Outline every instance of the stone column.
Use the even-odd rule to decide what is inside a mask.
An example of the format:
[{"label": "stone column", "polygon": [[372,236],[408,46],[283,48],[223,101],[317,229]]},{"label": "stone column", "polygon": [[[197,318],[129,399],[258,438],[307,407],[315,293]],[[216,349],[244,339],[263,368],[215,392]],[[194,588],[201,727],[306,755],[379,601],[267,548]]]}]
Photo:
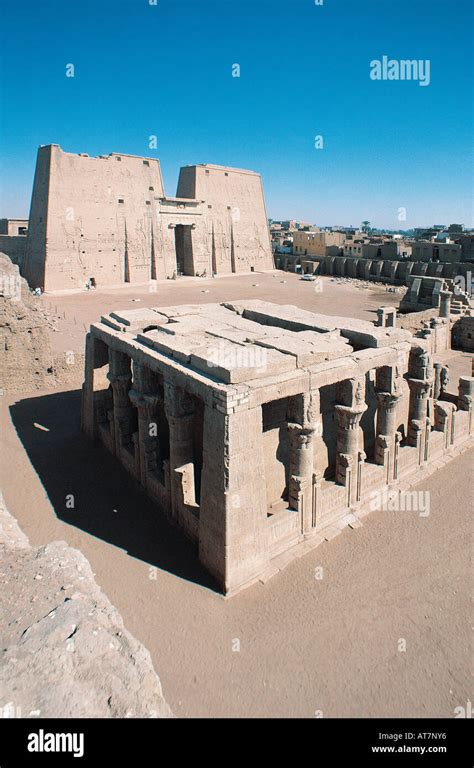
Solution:
[{"label": "stone column", "polygon": [[431,356],[428,351],[425,344],[420,342],[420,345],[413,345],[410,351],[408,367],[408,371],[405,377],[410,390],[409,417],[409,421],[424,423],[429,416],[429,398],[432,394],[433,384],[433,366]]},{"label": "stone column", "polygon": [[142,484],[146,487],[148,474],[157,468],[157,449],[159,445],[159,434],[156,432],[157,428],[156,414],[160,401],[159,395],[143,394],[141,403],[138,409],[138,416],[140,447],[140,471]]},{"label": "stone column", "polygon": [[409,413],[408,436],[408,443],[418,448],[418,460],[420,465],[427,460],[427,454],[430,425],[430,421],[428,417],[428,402],[432,384],[431,380],[425,380],[408,377],[406,378],[410,391]]},{"label": "stone column", "polygon": [[130,358],[125,354],[111,349],[109,355],[109,369],[108,378],[111,384],[113,392],[113,422],[115,449],[116,455],[120,458],[122,445],[131,441],[130,425],[131,405],[128,394],[131,386],[132,377],[131,375]]},{"label": "stone column", "polygon": [[397,406],[402,396],[400,392],[394,393],[377,391],[376,393],[377,401],[377,420],[376,425],[377,435],[386,435],[391,437],[395,436],[397,425]]},{"label": "stone column", "polygon": [[472,416],[473,412],[474,396],[474,377],[463,376],[459,378],[458,399],[458,410],[469,411],[468,430],[468,434],[471,434],[473,427],[473,420]]},{"label": "stone column", "polygon": [[360,431],[359,425],[362,416],[367,409],[367,404],[360,402],[353,406],[339,405],[335,406],[338,424],[336,450],[336,482],[348,488],[348,502],[355,500],[357,493],[357,479],[358,475]]},{"label": "stone column", "polygon": [[178,522],[179,515],[178,504],[180,496],[177,486],[180,478],[175,472],[176,469],[186,464],[194,462],[193,447],[194,403],[187,393],[182,389],[175,386],[173,382],[165,379],[164,386],[164,406],[169,428],[170,449],[169,466],[171,486],[171,518]]},{"label": "stone column", "polygon": [[137,472],[141,483],[146,489],[147,485],[147,475],[149,468],[151,456],[155,451],[157,437],[152,436],[150,426],[155,423],[153,418],[159,401],[158,396],[152,392],[151,377],[151,372],[145,365],[134,362],[133,388],[129,392],[129,399],[137,409],[138,415],[138,441]]},{"label": "stone column", "polygon": [[290,423],[288,425],[290,440],[290,463],[289,498],[289,507],[298,511],[301,516],[301,534],[309,532],[312,527],[312,490],[313,468],[313,436],[314,430],[310,427],[303,427],[298,424]]},{"label": "stone column", "polygon": [[421,380],[408,377],[407,381],[410,391],[409,416],[409,421],[415,421],[424,422],[427,416],[428,400],[432,384],[431,380]]},{"label": "stone column", "polygon": [[439,398],[441,391],[441,370],[443,366],[441,362],[435,362],[433,366],[434,368],[433,399],[436,400]]},{"label": "stone column", "polygon": [[449,318],[451,310],[451,299],[452,297],[449,291],[442,290],[440,293],[439,316],[441,318]]},{"label": "stone column", "polygon": [[376,438],[375,445],[375,462],[386,467],[387,473],[387,482],[390,482],[395,473],[395,445],[397,430],[397,407],[402,395],[401,393],[395,393],[376,391],[377,403]]},{"label": "stone column", "polygon": [[[99,422],[106,421],[107,394],[107,380],[105,375],[108,361],[108,346],[90,331],[86,336],[84,381],[82,389],[81,418],[81,428],[92,439],[96,436]],[[100,389],[100,395],[97,394]]]},{"label": "stone column", "polygon": [[114,413],[113,418],[114,422],[115,444],[116,454],[120,456],[122,446],[132,443],[131,422],[131,404],[128,395],[131,384],[131,377],[125,374],[111,379],[111,383],[113,391]]}]

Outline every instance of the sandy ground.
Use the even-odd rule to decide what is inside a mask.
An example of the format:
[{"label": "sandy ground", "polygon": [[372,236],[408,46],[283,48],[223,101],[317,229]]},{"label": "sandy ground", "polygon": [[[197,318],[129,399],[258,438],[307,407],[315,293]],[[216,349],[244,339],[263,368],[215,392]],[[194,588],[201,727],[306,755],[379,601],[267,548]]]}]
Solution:
[{"label": "sandy ground", "polygon": [[248,298],[256,298],[281,304],[294,304],[308,310],[326,314],[374,320],[378,306],[398,306],[402,293],[388,293],[383,285],[378,285],[368,289],[362,287],[361,280],[350,283],[328,277],[319,278],[323,290],[316,290],[315,283],[302,281],[293,273],[277,271],[214,279],[182,278],[175,281],[169,280],[138,287],[119,287],[101,291],[95,290],[71,293],[47,294],[37,300],[48,310],[58,314],[61,319],[56,332],[52,334],[53,352],[71,351],[84,352],[84,334],[90,324],[111,311],[150,306],[168,306],[180,304],[219,302]]},{"label": "sandy ground", "polygon": [[[365,518],[363,528],[348,530],[295,562],[264,585],[258,584],[225,601],[199,564],[191,544],[164,521],[138,485],[101,445],[92,445],[79,431],[80,392],[76,391],[32,394],[13,401],[0,397],[3,451],[0,476],[7,504],[34,546],[59,538],[80,549],[89,560],[101,587],[122,615],[126,626],[150,651],[171,709],[179,716],[313,716],[319,711],[326,717],[453,716],[453,710],[474,697],[469,685],[472,506],[470,479],[474,450],[463,454],[417,487],[430,493],[431,508],[428,518],[409,512],[375,512]],[[101,312],[133,306],[129,297],[143,298],[141,305],[227,300],[250,295],[324,312],[371,318],[378,305],[398,302],[400,296],[326,281],[322,294],[292,275],[278,273],[210,282],[209,293],[200,293],[204,281],[165,285],[166,295],[119,291],[42,298],[67,314],[54,337],[55,344],[83,345],[81,324],[93,321]],[[470,358],[455,355],[450,371],[470,372]],[[74,509],[67,508],[67,494],[74,495]],[[75,325],[78,339],[70,334]]]}]

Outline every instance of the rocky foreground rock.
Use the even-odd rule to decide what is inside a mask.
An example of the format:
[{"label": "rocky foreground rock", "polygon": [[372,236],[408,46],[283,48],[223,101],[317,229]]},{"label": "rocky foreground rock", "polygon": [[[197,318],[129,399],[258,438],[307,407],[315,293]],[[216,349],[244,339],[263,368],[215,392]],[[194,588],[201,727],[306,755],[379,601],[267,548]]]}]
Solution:
[{"label": "rocky foreground rock", "polygon": [[80,552],[59,541],[37,548],[32,547],[0,499],[0,717],[172,717],[171,711],[163,697],[160,681],[154,670],[149,653],[125,628],[121,617],[96,583],[89,563]]}]

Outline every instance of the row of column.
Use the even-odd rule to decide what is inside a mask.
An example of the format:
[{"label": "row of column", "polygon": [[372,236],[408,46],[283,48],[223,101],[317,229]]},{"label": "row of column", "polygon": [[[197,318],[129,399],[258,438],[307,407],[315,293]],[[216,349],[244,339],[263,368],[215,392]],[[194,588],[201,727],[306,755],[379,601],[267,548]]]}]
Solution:
[{"label": "row of column", "polygon": [[[315,435],[321,435],[319,424],[319,392],[314,392],[309,395],[317,405],[302,422],[289,424],[290,440],[290,463],[289,506],[301,513],[301,531],[304,535],[315,528],[319,520],[320,511],[322,473],[314,471],[314,445]],[[349,506],[360,501],[362,490],[362,474],[366,455],[363,449],[362,434],[360,426],[361,420],[368,407],[365,402],[364,381],[360,379],[344,382],[343,401],[335,406],[337,423],[335,480],[337,484],[347,488],[346,502]],[[403,396],[400,374],[395,366],[378,369],[375,391],[377,402],[374,462],[386,468],[385,481],[389,483],[398,477],[398,458],[402,436],[398,429],[399,404]],[[428,415],[428,401],[433,384],[426,369],[426,378],[407,377],[410,394],[407,443],[418,446],[420,453],[420,462],[427,458],[430,423]],[[439,422],[441,428],[441,416]]]},{"label": "row of column", "polygon": [[[181,495],[179,485],[181,480],[175,470],[185,465],[193,473],[193,445],[194,405],[189,395],[171,382],[164,380],[164,398],[160,397],[152,371],[146,366],[134,361],[132,378],[131,360],[127,355],[110,349],[108,377],[113,391],[113,415],[111,427],[116,455],[122,458],[123,449],[132,447],[134,454],[134,464],[135,474],[146,489],[150,473],[162,468],[157,466],[158,458],[165,451],[159,451],[159,445],[164,436],[159,434],[158,411],[162,407],[169,429],[169,455],[168,464],[170,481],[169,485],[170,497],[170,517],[177,520]],[[137,410],[137,431],[133,433],[133,407]],[[194,486],[194,475],[191,484]]]}]

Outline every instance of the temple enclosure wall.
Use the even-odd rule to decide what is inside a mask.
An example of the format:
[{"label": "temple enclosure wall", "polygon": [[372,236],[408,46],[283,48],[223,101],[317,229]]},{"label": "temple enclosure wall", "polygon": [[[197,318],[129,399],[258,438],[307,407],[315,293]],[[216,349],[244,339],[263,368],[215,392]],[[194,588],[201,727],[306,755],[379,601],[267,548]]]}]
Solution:
[{"label": "temple enclosure wall", "polygon": [[187,166],[181,169],[177,198],[165,196],[160,164],[157,159],[114,153],[106,156],[92,157],[64,152],[57,144],[39,147],[32,196],[26,250],[21,271],[32,289],[38,287],[48,291],[130,283],[145,283],[150,280],[170,278],[179,274],[208,276],[272,268],[271,246],[260,175],[253,172],[211,165]]},{"label": "temple enclosure wall", "polygon": [[416,336],[395,326],[388,312],[380,312],[382,324],[324,315],[256,300],[130,310],[109,313],[92,325],[86,340],[86,360],[82,404],[82,428],[90,438],[101,441],[136,479],[172,523],[182,529],[195,545],[200,559],[225,594],[232,594],[257,579],[265,580],[277,570],[282,557],[287,562],[347,525],[356,526],[374,495],[407,486],[421,468],[446,459],[469,442],[473,427],[474,377],[460,377],[457,396],[446,393],[447,369],[432,356],[449,348],[450,317],[437,318]]},{"label": "temple enclosure wall", "polygon": [[472,277],[473,269],[473,264],[469,262],[457,262],[453,263],[437,262],[428,262],[405,260],[374,259],[338,256],[328,256],[312,259],[304,258],[294,255],[277,255],[275,257],[275,267],[287,271],[296,271],[296,267],[301,266],[302,273],[316,274],[381,282],[397,285],[409,285],[411,277],[426,277],[441,278],[453,280],[457,277],[461,277],[466,280]]}]

